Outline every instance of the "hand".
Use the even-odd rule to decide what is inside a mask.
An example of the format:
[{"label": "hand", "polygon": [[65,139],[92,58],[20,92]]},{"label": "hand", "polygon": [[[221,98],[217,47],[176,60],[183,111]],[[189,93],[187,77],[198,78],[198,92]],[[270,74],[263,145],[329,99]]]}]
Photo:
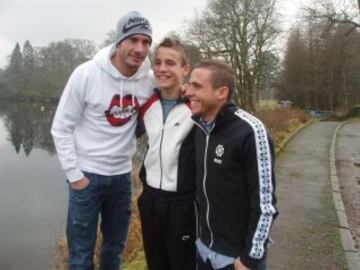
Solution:
[{"label": "hand", "polygon": [[180,92],[180,97],[184,99],[185,97],[186,99],[186,90],[188,86],[188,83],[186,83],[182,85],[180,89],[180,90],[179,94]]},{"label": "hand", "polygon": [[79,180],[72,183],[70,185],[73,190],[80,190],[84,189],[88,186],[90,182],[88,178],[84,176],[83,178],[79,179]]},{"label": "hand", "polygon": [[241,263],[240,259],[239,257],[235,259],[234,266],[235,270],[251,270],[245,266]]}]

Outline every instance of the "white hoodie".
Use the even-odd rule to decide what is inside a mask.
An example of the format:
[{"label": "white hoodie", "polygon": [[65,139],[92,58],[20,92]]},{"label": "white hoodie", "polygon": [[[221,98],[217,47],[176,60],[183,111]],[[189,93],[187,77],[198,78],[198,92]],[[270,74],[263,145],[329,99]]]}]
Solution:
[{"label": "white hoodie", "polygon": [[125,77],[111,64],[111,57],[115,51],[115,46],[111,45],[99,51],[93,59],[77,67],[70,77],[62,95],[54,118],[51,130],[61,165],[64,170],[69,181],[74,182],[83,177],[83,171],[104,175],[116,175],[131,172],[131,158],[135,151],[136,147],[135,135],[134,135],[139,108],[152,95],[155,84],[153,74],[150,68],[150,63],[147,57],[133,77]]}]

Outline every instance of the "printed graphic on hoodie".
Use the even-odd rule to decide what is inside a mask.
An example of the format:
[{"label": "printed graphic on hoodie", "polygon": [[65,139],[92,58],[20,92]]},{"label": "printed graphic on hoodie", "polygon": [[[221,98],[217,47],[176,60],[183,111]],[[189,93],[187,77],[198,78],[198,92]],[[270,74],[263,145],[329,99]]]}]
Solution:
[{"label": "printed graphic on hoodie", "polygon": [[126,95],[121,98],[119,94],[115,94],[117,95],[114,95],[109,106],[109,108],[105,113],[107,120],[112,126],[117,126],[115,127],[121,126],[125,124],[130,120],[133,115],[139,112],[140,108],[137,98],[132,96],[133,95]]}]

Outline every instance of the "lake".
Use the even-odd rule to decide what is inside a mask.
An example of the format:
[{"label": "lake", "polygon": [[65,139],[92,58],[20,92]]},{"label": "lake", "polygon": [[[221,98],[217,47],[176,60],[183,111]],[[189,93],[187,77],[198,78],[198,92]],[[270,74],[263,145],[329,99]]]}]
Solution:
[{"label": "lake", "polygon": [[52,269],[51,264],[54,260],[55,254],[56,241],[64,236],[64,231],[66,220],[67,194],[67,185],[65,181],[65,176],[61,169],[55,153],[54,147],[50,133],[50,127],[54,112],[54,106],[28,103],[0,103],[0,234],[0,270],[33,270]]}]

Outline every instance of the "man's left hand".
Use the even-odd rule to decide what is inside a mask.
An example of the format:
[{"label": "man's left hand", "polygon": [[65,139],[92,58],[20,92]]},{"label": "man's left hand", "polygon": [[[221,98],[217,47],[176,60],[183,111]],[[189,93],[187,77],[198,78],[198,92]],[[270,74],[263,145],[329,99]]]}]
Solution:
[{"label": "man's left hand", "polygon": [[243,265],[242,262],[241,262],[239,257],[235,259],[234,266],[235,270],[250,270],[250,269]]}]

